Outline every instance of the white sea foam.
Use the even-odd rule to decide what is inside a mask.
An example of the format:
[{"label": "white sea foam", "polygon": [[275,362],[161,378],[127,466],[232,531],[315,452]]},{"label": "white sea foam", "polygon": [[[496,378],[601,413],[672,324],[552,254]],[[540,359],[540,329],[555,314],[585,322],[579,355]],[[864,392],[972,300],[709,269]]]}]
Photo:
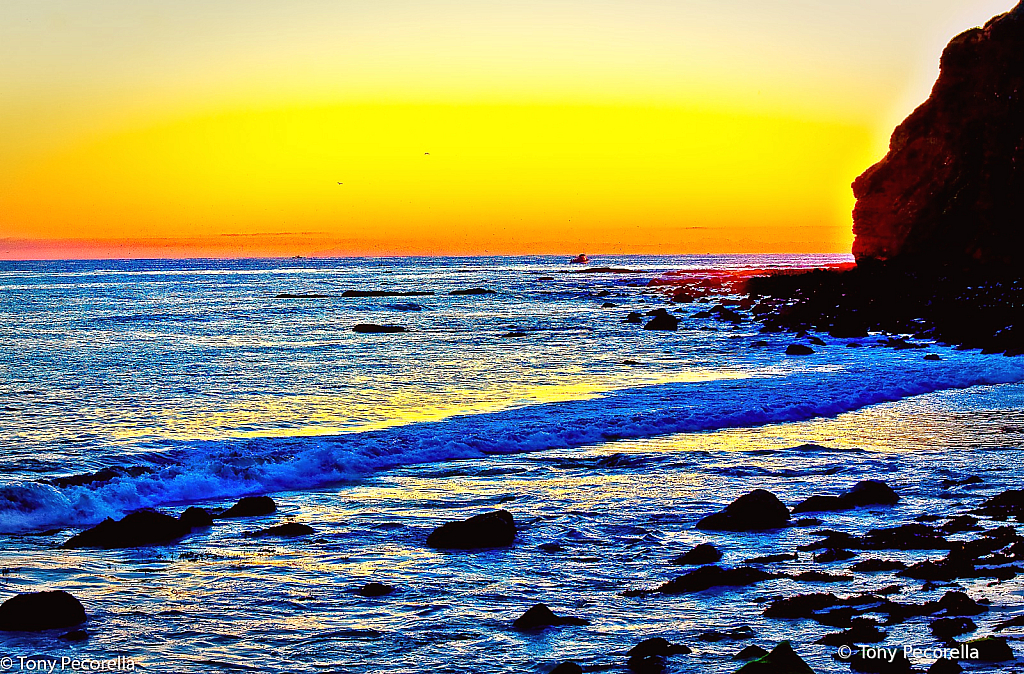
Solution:
[{"label": "white sea foam", "polygon": [[388,467],[499,454],[585,446],[617,439],[638,439],[680,433],[788,422],[833,416],[875,404],[946,389],[1024,381],[1024,363],[1021,359],[952,352],[944,362],[928,362],[886,349],[870,349],[871,353],[843,354],[844,366],[832,369],[822,368],[776,376],[764,374],[737,379],[651,385],[614,391],[591,399],[537,404],[504,411],[452,417],[442,421],[401,425],[383,430],[328,436],[242,439],[184,443],[167,456],[174,461],[152,467],[154,472],[136,477],[118,477],[106,483],[60,488],[37,482],[24,482],[0,487],[0,532],[12,532],[70,525],[84,526],[140,508],[226,499],[249,494],[305,489],[360,477]]}]

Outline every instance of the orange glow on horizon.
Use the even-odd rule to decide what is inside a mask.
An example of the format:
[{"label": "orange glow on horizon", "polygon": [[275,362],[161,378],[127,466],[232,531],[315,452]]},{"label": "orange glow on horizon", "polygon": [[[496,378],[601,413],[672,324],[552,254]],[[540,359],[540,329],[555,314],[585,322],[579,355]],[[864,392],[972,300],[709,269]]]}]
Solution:
[{"label": "orange glow on horizon", "polygon": [[383,0],[373,3],[182,0],[172,4],[141,0],[51,1],[0,4],[0,258],[575,253],[849,252],[851,240],[852,179],[881,157],[893,126],[928,94],[942,48],[953,35],[1013,6],[1013,0],[828,3],[695,0],[677,4],[644,0],[526,0],[512,4],[449,0]]}]

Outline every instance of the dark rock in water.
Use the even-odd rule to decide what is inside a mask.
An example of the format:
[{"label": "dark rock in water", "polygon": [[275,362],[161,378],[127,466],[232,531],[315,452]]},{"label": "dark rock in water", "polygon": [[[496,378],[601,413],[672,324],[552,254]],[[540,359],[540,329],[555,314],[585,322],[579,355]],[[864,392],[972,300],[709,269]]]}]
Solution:
[{"label": "dark rock in water", "polygon": [[571,661],[567,661],[562,663],[561,663],[551,670],[550,670],[549,674],[582,674],[584,669],[578,664]]},{"label": "dark rock in water", "polygon": [[987,662],[999,662],[1013,660],[1015,657],[1011,648],[1004,637],[987,636],[983,638],[968,641],[964,643],[969,653],[971,649],[977,649],[977,657],[961,658],[965,660]]},{"label": "dark rock in water", "polygon": [[809,336],[808,340],[811,344],[819,346],[827,346],[826,342],[820,338],[813,336]]},{"label": "dark rock in water", "polygon": [[679,320],[663,309],[659,309],[654,312],[654,317],[644,326],[644,330],[674,331],[678,329]]},{"label": "dark rock in water", "polygon": [[901,649],[898,648],[894,651],[884,652],[880,649],[876,651],[855,650],[850,658],[846,660],[850,664],[851,671],[869,674],[909,674],[914,671],[910,662]]},{"label": "dark rock in water", "polygon": [[629,658],[628,665],[629,669],[637,674],[656,674],[665,670],[665,658],[679,654],[688,654],[692,652],[687,646],[679,644],[672,644],[662,637],[655,637],[643,641],[628,651]]},{"label": "dark rock in water", "polygon": [[88,640],[90,634],[86,631],[81,629],[73,630],[60,635],[59,637],[62,641],[73,642],[80,642]]},{"label": "dark rock in water", "polygon": [[732,659],[737,660],[752,660],[762,658],[770,653],[765,649],[756,645],[751,645],[742,649],[741,651],[734,655]]},{"label": "dark rock in water", "polygon": [[721,552],[714,546],[708,543],[703,543],[696,546],[687,552],[674,558],[670,563],[674,565],[701,565],[712,564],[721,560],[722,556]]},{"label": "dark rock in water", "polygon": [[502,338],[515,338],[526,337],[529,335],[525,332],[521,331],[510,331],[501,335]]},{"label": "dark rock in water", "polygon": [[966,478],[958,479],[943,479],[940,484],[942,488],[949,489],[954,487],[983,484],[984,480],[980,477],[975,475]]},{"label": "dark rock in water", "polygon": [[790,516],[788,508],[772,493],[762,489],[758,489],[735,500],[722,511],[706,516],[697,523],[697,529],[731,531],[753,531],[780,528],[789,524]]},{"label": "dark rock in water", "polygon": [[842,549],[827,549],[823,552],[813,556],[814,561],[820,563],[831,563],[831,562],[848,560],[856,555],[854,552]]},{"label": "dark rock in water", "polygon": [[463,296],[486,295],[496,294],[496,291],[489,289],[481,288],[476,288],[454,290],[448,293],[452,296]]},{"label": "dark rock in water", "polygon": [[693,651],[688,647],[681,644],[673,644],[663,637],[654,637],[642,641],[627,652],[627,655],[634,657],[644,657],[653,655],[666,657],[678,654],[689,654]]},{"label": "dark rock in water", "polygon": [[794,356],[799,355],[810,355],[815,353],[813,349],[805,345],[799,344],[790,344],[787,348],[785,352],[786,355]]},{"label": "dark rock in water", "polygon": [[143,466],[122,467],[105,468],[93,473],[84,474],[54,478],[46,482],[59,488],[90,485],[110,482],[115,479],[123,477],[138,477],[142,475],[151,474],[153,470]]},{"label": "dark rock in water", "polygon": [[977,513],[1000,518],[1005,518],[1014,517],[1021,521],[1021,517],[1024,516],[1024,490],[1008,490],[987,500],[977,509]]},{"label": "dark rock in water", "polygon": [[276,504],[270,496],[258,496],[256,497],[243,497],[237,503],[227,510],[217,515],[217,519],[222,519],[259,516],[267,515],[276,512],[277,508]]},{"label": "dark rock in water", "polygon": [[801,594],[790,597],[772,601],[762,614],[770,618],[786,619],[809,618],[816,612],[839,604],[840,600],[833,593],[816,593],[814,594]]},{"label": "dark rock in water", "polygon": [[525,631],[542,630],[554,626],[563,626],[568,625],[573,626],[590,624],[588,620],[576,617],[558,616],[551,611],[545,604],[540,603],[533,606],[513,622],[514,629]]},{"label": "dark rock in water", "polygon": [[342,293],[342,297],[347,298],[393,297],[418,296],[430,296],[434,295],[434,291],[367,291],[349,290]]},{"label": "dark rock in water", "polygon": [[914,523],[890,528],[869,530],[864,536],[859,537],[840,532],[821,532],[827,535],[825,539],[814,543],[797,546],[799,550],[807,551],[834,548],[869,550],[897,549],[902,550],[949,550],[953,545],[932,527],[922,524]]},{"label": "dark rock in water", "polygon": [[852,509],[854,506],[839,496],[835,496],[813,495],[796,505],[793,509],[793,514],[798,514],[806,512],[827,512]]},{"label": "dark rock in water", "polygon": [[358,324],[352,327],[352,332],[363,334],[391,334],[407,332],[407,329],[401,326],[393,325],[363,324]]},{"label": "dark rock in water", "polygon": [[666,669],[666,660],[663,656],[655,655],[649,655],[647,656],[634,656],[629,658],[628,665],[628,669],[635,674],[663,674]]},{"label": "dark rock in water", "polygon": [[830,574],[825,572],[809,571],[788,576],[788,578],[802,582],[827,583],[838,583],[851,582],[854,580],[853,576],[845,574]]},{"label": "dark rock in water", "polygon": [[789,641],[783,641],[774,648],[769,654],[748,663],[737,670],[737,674],[813,674],[813,670],[802,660],[792,648]]},{"label": "dark rock in water", "polygon": [[1011,619],[1003,621],[997,624],[995,628],[997,632],[1010,627],[1024,627],[1024,614]]},{"label": "dark rock in water", "polygon": [[213,517],[206,509],[192,506],[186,509],[179,517],[180,522],[191,529],[212,527],[213,523]]},{"label": "dark rock in water", "polygon": [[544,543],[538,546],[540,550],[551,553],[563,551],[564,547],[557,543],[550,542],[548,543]]},{"label": "dark rock in water", "polygon": [[860,176],[853,184],[855,197],[853,252],[859,262],[867,260],[901,260],[925,263],[948,259],[995,264],[1020,265],[1022,250],[1021,216],[1024,212],[1024,118],[1020,108],[1019,93],[1024,87],[1024,5],[1018,4],[1016,8],[954,38],[943,51],[939,76],[927,101],[920,106],[894,131],[887,156]]},{"label": "dark rock in water", "polygon": [[612,302],[606,302],[602,303],[601,308],[613,308],[618,306],[616,303]]},{"label": "dark rock in water", "polygon": [[287,523],[267,528],[258,531],[246,533],[245,537],[269,537],[290,538],[308,535],[315,533],[313,528],[305,524],[292,522],[294,523]]},{"label": "dark rock in water", "polygon": [[899,495],[881,480],[867,480],[859,482],[849,490],[840,496],[812,496],[793,508],[793,513],[836,511],[852,509],[859,506],[880,505],[895,505],[899,500]]},{"label": "dark rock in water", "polygon": [[746,624],[732,629],[723,631],[714,630],[702,633],[698,636],[698,640],[715,643],[723,641],[734,641],[750,639],[755,636],[752,628]]},{"label": "dark rock in water", "polygon": [[643,315],[639,312],[631,311],[627,316],[625,320],[626,323],[638,324],[642,324],[643,320]]},{"label": "dark rock in water", "polygon": [[638,365],[642,364],[638,361],[631,359],[627,359],[622,362],[623,365],[627,365],[632,366]]},{"label": "dark rock in water", "polygon": [[712,565],[698,568],[663,584],[657,588],[654,592],[669,595],[697,592],[717,587],[737,587],[755,584],[776,577],[776,576],[756,568],[748,567],[724,568]]},{"label": "dark rock in water", "polygon": [[895,505],[900,499],[896,492],[884,482],[879,480],[865,480],[858,483],[843,496],[856,506],[879,505]]},{"label": "dark rock in water", "polygon": [[513,515],[504,509],[476,516],[466,520],[447,523],[435,529],[427,538],[427,546],[440,549],[460,549],[465,550],[504,547],[511,546],[517,534]]},{"label": "dark rock in water", "polygon": [[940,361],[943,359],[937,354],[928,354],[924,356],[924,360],[929,361]]},{"label": "dark rock in water", "polygon": [[882,641],[887,637],[887,633],[879,629],[872,619],[862,618],[853,619],[850,629],[837,633],[830,633],[814,642],[818,644],[833,646],[849,645],[869,643],[876,643]]},{"label": "dark rock in water", "polygon": [[95,526],[74,536],[63,544],[61,548],[94,548],[113,549],[172,543],[191,533],[191,527],[185,524],[177,518],[150,510],[143,510],[128,515],[120,520],[107,519]]},{"label": "dark rock in water", "polygon": [[857,563],[851,566],[851,570],[858,572],[866,572],[871,573],[876,572],[899,571],[906,569],[907,565],[903,561],[893,560],[869,559]]},{"label": "dark rock in water", "polygon": [[963,634],[975,631],[978,627],[970,618],[962,617],[951,617],[947,618],[940,618],[932,621],[929,627],[933,635],[938,639],[944,641]]},{"label": "dark rock in water", "polygon": [[387,308],[398,311],[415,312],[419,312],[423,311],[423,306],[417,303],[411,302],[406,303],[388,304]]},{"label": "dark rock in water", "polygon": [[46,591],[20,594],[6,600],[0,607],[0,631],[38,631],[76,626],[85,621],[87,617],[84,608],[77,598],[64,591]]},{"label": "dark rock in water", "polygon": [[761,348],[770,346],[770,342],[763,340],[758,340],[751,343],[750,346],[753,348]]},{"label": "dark rock in water", "polygon": [[978,615],[988,611],[988,607],[983,605],[969,597],[966,593],[955,591],[949,591],[944,594],[936,604],[939,610],[944,610],[947,616],[969,616]]},{"label": "dark rock in water", "polygon": [[970,531],[978,531],[982,530],[978,519],[969,515],[961,515],[949,519],[946,523],[941,526],[941,531],[945,534],[949,534],[962,533]]},{"label": "dark rock in water", "polygon": [[393,586],[377,582],[371,582],[365,584],[355,591],[357,595],[368,598],[375,598],[385,596],[394,592],[396,588]]},{"label": "dark rock in water", "polygon": [[939,658],[928,670],[928,674],[961,674],[964,670],[957,662],[944,658]]}]

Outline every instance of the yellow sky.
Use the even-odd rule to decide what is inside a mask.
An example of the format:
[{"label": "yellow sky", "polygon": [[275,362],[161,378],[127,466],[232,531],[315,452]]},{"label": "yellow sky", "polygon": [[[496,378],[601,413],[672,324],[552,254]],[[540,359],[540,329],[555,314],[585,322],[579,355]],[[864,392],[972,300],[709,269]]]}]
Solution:
[{"label": "yellow sky", "polygon": [[943,44],[954,34],[1013,6],[1012,0],[838,3],[822,0],[600,0],[292,2],[242,1],[5,0],[0,15],[0,257],[577,252],[848,252],[852,178],[880,157],[891,128],[927,95]]}]

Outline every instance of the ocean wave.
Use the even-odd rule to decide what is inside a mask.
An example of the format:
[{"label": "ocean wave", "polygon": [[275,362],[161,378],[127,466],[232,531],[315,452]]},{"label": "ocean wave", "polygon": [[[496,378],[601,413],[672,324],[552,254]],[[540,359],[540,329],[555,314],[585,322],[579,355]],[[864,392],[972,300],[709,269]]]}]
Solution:
[{"label": "ocean wave", "polygon": [[681,433],[772,424],[835,416],[871,405],[941,390],[1024,381],[1024,364],[1021,359],[967,354],[938,363],[914,362],[883,351],[869,362],[829,371],[806,371],[780,376],[757,375],[749,378],[650,385],[613,391],[589,399],[536,404],[504,411],[452,417],[441,421],[409,424],[386,429],[329,436],[256,438],[182,443],[144,471],[128,471],[104,482],[60,487],[35,481],[0,486],[0,532],[6,533],[91,524],[141,508],[227,499],[243,495],[307,489],[357,479],[375,471],[403,465],[479,457],[487,455],[587,446],[618,439],[637,439]]}]

